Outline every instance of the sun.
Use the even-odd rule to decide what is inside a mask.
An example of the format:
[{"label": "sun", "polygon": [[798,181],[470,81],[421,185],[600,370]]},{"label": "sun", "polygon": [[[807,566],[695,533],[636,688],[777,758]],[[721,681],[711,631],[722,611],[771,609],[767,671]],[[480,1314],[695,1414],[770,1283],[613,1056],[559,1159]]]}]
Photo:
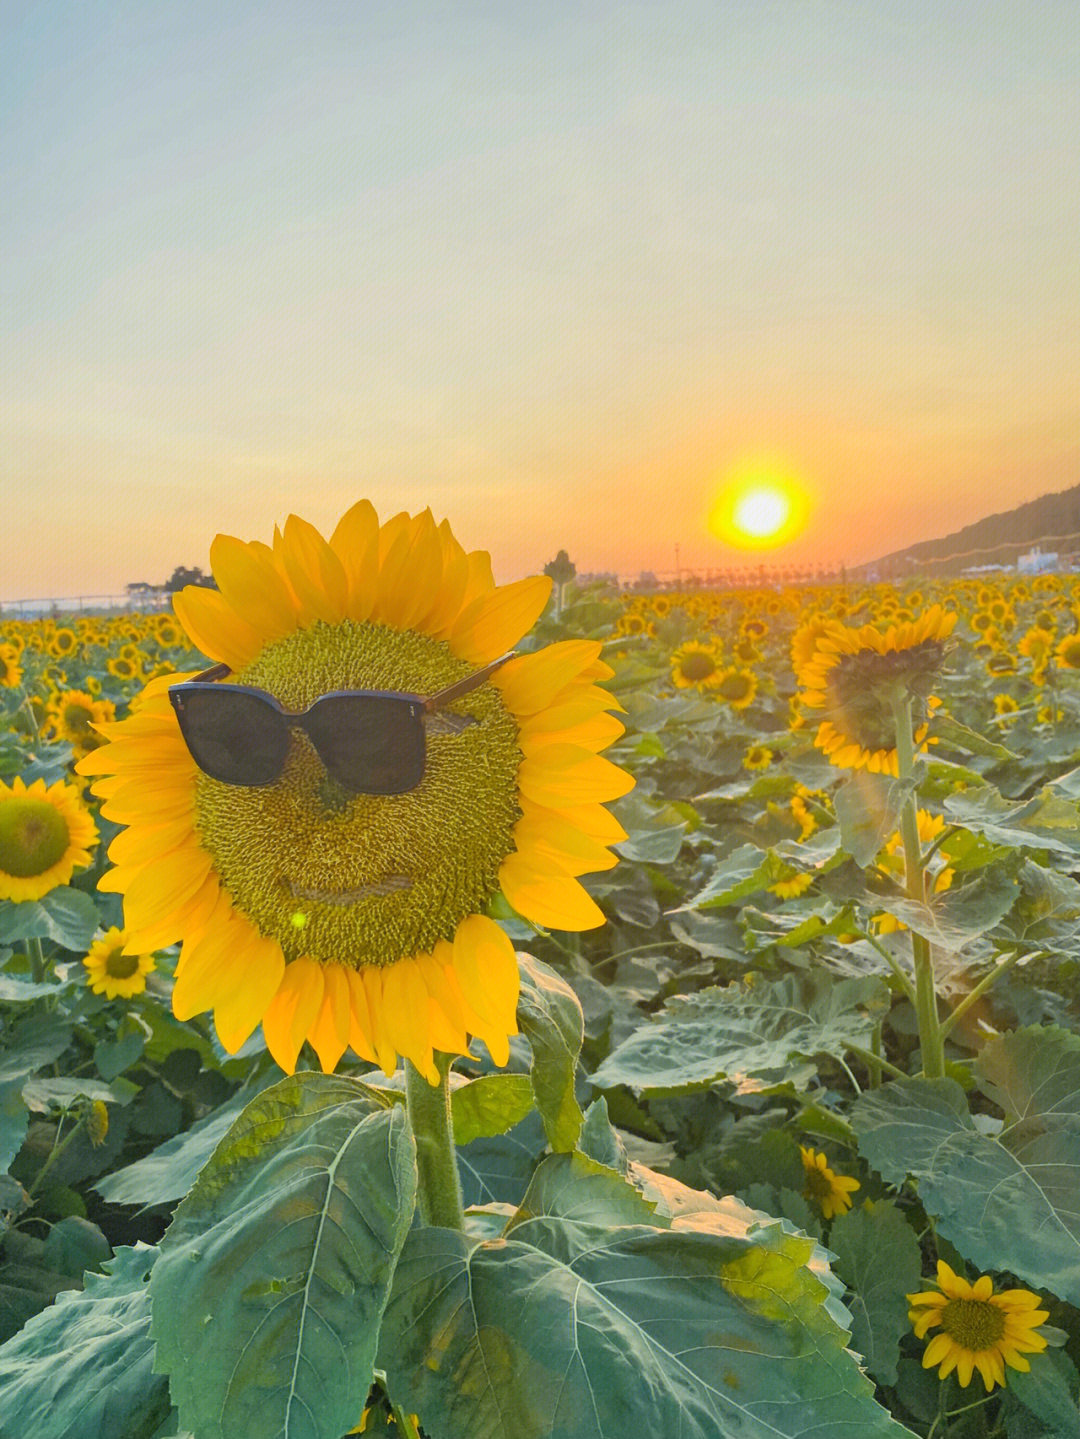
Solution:
[{"label": "sun", "polygon": [[779,468],[754,466],[743,469],[736,473],[716,496],[708,517],[709,528],[715,536],[731,546],[742,549],[769,549],[787,543],[801,532],[806,521],[809,505],[805,488]]}]

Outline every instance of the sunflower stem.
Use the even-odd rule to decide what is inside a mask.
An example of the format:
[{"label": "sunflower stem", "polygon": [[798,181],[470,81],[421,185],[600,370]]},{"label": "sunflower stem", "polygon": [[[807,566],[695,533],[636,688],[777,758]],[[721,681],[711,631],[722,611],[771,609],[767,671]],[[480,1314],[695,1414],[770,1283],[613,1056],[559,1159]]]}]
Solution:
[{"label": "sunflower stem", "polygon": [[941,1032],[944,1038],[954,1027],[957,1023],[998,979],[1022,958],[1030,957],[1027,951],[1017,950],[998,963],[991,971],[980,980],[948,1016],[941,1023]]},{"label": "sunflower stem", "polygon": [[[924,1075],[928,1078],[944,1077],[944,1037],[939,1023],[936,990],[931,949],[927,938],[910,929],[915,985],[915,1006],[918,1023]],[[907,896],[923,905],[926,901],[925,869],[918,830],[917,796],[911,792],[904,801],[900,814],[900,829],[905,861],[905,889]],[[906,692],[894,699],[893,710],[895,725],[898,778],[902,781],[910,779],[914,771],[914,743],[912,729],[911,695]]]},{"label": "sunflower stem", "polygon": [[28,952],[32,969],[32,977],[35,983],[43,983],[46,973],[43,949],[40,937],[32,936],[27,940]]},{"label": "sunflower stem", "polygon": [[407,1112],[416,1144],[418,1176],[418,1202],[422,1221],[429,1226],[464,1230],[464,1219],[460,1183],[452,1134],[449,1079],[453,1056],[437,1053],[435,1059],[440,1081],[434,1086],[407,1060],[405,1064]]}]

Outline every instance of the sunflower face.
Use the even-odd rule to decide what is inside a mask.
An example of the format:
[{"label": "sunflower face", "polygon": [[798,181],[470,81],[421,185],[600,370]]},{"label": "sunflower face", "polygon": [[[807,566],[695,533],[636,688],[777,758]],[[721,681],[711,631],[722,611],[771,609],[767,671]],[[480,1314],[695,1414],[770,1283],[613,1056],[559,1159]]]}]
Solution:
[{"label": "sunflower face", "polygon": [[834,1173],[828,1165],[826,1155],[800,1145],[800,1151],[805,1177],[804,1196],[816,1204],[826,1220],[851,1209],[851,1194],[861,1186],[854,1178]]},{"label": "sunflower face", "polygon": [[1049,1318],[1049,1312],[1041,1308],[1040,1296],[1023,1289],[1010,1289],[995,1294],[991,1277],[982,1274],[973,1284],[955,1274],[945,1261],[937,1261],[937,1289],[907,1296],[911,1307],[909,1315],[916,1337],[922,1340],[932,1328],[939,1331],[930,1339],[923,1357],[923,1368],[939,1366],[939,1377],[945,1379],[954,1369],[961,1387],[967,1387],[975,1371],[981,1375],[987,1393],[997,1384],[1005,1385],[1005,1364],[1025,1373],[1031,1369],[1026,1354],[1043,1352],[1048,1340],[1035,1330]]},{"label": "sunflower face", "polygon": [[90,850],[97,842],[96,828],[73,786],[58,782],[49,787],[39,778],[28,787],[17,777],[10,786],[0,782],[0,899],[19,901],[39,899],[56,887],[67,883],[76,869],[90,864]]},{"label": "sunflower face", "polygon": [[[347,1046],[391,1072],[401,1054],[436,1082],[433,1050],[467,1052],[470,1033],[485,1040],[497,1064],[506,1063],[518,992],[517,963],[507,934],[483,912],[499,892],[522,917],[553,929],[582,930],[603,922],[603,915],[576,877],[616,863],[609,847],[627,836],[603,805],[632,788],[632,778],[598,754],[623,728],[609,712],[619,706],[595,681],[611,676],[596,641],[566,641],[507,660],[476,688],[425,720],[426,763],[414,789],[390,796],[353,793],[332,779],[304,732],[294,727],[281,773],[267,785],[226,784],[202,772],[187,751],[162,678],[151,679],[124,722],[103,727],[110,742],[78,763],[79,773],[105,776],[96,785],[105,816],[129,827],[109,848],[115,867],[100,884],[124,895],[128,956],[182,941],[172,1007],[181,1020],[210,1009],[225,1049],[235,1053],[261,1021],[269,1051],[289,1071],[306,1039],[331,1071]],[[270,546],[218,536],[210,555],[219,589],[191,587],[176,597],[177,616],[195,647],[232,670],[230,682],[267,691],[287,710],[301,711],[335,689],[386,690],[430,696],[506,654],[547,602],[551,582],[541,576],[496,589],[486,554],[467,554],[430,512],[381,524],[365,501],[343,516],[329,542],[295,516]]]},{"label": "sunflower face", "polygon": [[146,977],[155,967],[153,957],[127,954],[125,948],[128,937],[125,931],[117,927],[112,927],[92,945],[83,961],[91,991],[109,999],[128,998],[143,992],[146,987]]}]

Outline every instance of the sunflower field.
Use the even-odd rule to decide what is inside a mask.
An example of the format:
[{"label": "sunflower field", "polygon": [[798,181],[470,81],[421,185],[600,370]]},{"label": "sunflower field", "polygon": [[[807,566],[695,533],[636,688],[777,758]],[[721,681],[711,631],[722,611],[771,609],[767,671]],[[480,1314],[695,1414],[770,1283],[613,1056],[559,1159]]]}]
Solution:
[{"label": "sunflower field", "polygon": [[0,1433],[44,1439],[338,1439],[347,1432],[432,1439],[834,1439],[1080,1439],[1080,577],[998,575],[908,584],[626,594],[537,580],[502,587],[427,514],[379,523],[362,504],[326,540],[293,518],[270,547],[219,538],[211,555],[218,588],[186,589],[171,614],[0,620]]}]

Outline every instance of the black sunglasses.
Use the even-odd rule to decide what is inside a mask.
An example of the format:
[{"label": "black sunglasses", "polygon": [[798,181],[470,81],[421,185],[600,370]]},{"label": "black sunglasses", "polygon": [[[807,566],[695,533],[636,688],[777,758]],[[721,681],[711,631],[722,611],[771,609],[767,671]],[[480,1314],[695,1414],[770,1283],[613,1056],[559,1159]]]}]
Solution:
[{"label": "black sunglasses", "polygon": [[271,693],[255,687],[217,682],[232,672],[226,664],[217,665],[167,691],[188,749],[200,770],[223,783],[246,787],[270,785],[282,774],[291,741],[290,730],[298,727],[308,736],[329,775],[350,792],[379,795],[401,794],[418,786],[425,772],[427,721],[437,717],[443,730],[455,732],[474,722],[473,716],[439,715],[446,705],[476,689],[514,653],[510,652],[432,696],[381,690],[343,690],[326,693],[301,712],[287,711]]}]

